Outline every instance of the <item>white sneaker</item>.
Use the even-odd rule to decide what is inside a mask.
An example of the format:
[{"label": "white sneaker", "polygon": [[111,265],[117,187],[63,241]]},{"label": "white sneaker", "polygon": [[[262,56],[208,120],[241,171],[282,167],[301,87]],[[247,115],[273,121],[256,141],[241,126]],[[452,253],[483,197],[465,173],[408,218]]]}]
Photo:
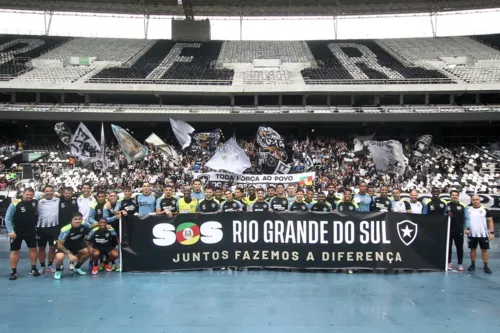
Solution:
[{"label": "white sneaker", "polygon": [[72,262],[70,262],[69,267],[70,270],[73,271],[75,270],[75,264]]},{"label": "white sneaker", "polygon": [[353,270],[349,269],[348,272],[348,274],[353,274]]},{"label": "white sneaker", "polygon": [[447,269],[449,270],[453,270],[453,266],[452,263],[448,263]]}]

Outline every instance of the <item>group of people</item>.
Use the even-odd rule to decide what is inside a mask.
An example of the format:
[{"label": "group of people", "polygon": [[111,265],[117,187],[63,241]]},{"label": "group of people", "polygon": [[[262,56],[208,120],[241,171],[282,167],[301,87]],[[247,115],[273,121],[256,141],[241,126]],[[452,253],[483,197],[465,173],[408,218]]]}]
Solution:
[{"label": "group of people", "polygon": [[[330,183],[325,191],[316,191],[311,187],[302,189],[293,184],[269,186],[264,190],[251,185],[246,188],[221,188],[203,187],[200,179],[195,179],[190,186],[183,186],[182,195],[177,195],[174,185],[168,182],[158,198],[152,191],[151,184],[144,180],[140,193],[136,193],[128,186],[123,189],[123,193],[98,189],[92,193],[92,184],[84,183],[81,187],[81,195],[75,196],[71,188],[63,188],[56,194],[52,185],[45,186],[43,193],[36,195],[34,189],[24,189],[20,199],[11,203],[6,214],[7,229],[11,240],[11,281],[16,279],[21,243],[25,242],[30,251],[31,275],[38,276],[46,272],[53,272],[56,279],[61,279],[64,257],[69,257],[71,269],[82,275],[87,274],[81,266],[90,258],[89,268],[94,275],[103,269],[109,271],[121,269],[115,262],[119,257],[119,220],[135,214],[142,216],[151,214],[164,215],[170,219],[178,214],[216,213],[246,211],[255,212],[291,212],[344,213],[391,212],[413,214],[446,215],[450,217],[450,223],[448,268],[453,269],[451,251],[453,243],[457,249],[458,271],[463,271],[463,252],[464,234],[468,235],[468,243],[471,250],[471,264],[467,270],[475,270],[476,248],[481,247],[484,272],[491,274],[488,261],[489,242],[494,239],[494,225],[490,211],[482,206],[479,196],[473,196],[471,207],[459,201],[459,191],[450,191],[450,201],[440,199],[441,189],[432,188],[432,197],[424,202],[419,201],[417,190],[410,191],[410,200],[401,199],[401,189],[393,188],[389,197],[389,188],[383,184],[377,189],[363,181],[359,182],[357,194],[347,187],[339,194],[336,184]],[[48,268],[45,264],[47,244],[49,247]],[[37,258],[42,269],[37,269]]]}]

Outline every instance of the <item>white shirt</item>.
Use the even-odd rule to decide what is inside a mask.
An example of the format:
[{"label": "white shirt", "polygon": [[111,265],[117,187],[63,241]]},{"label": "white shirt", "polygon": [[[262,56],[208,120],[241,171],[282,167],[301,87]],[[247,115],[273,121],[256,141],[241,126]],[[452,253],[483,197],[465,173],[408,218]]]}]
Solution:
[{"label": "white shirt", "polygon": [[489,210],[483,207],[476,208],[468,206],[469,211],[470,219],[469,227],[470,231],[470,237],[474,237],[483,238],[489,237],[490,231],[488,224],[488,218],[491,217]]},{"label": "white shirt", "polygon": [[38,201],[38,215],[37,228],[54,227],[58,225],[59,221],[59,203],[60,199],[55,197],[50,200],[43,198]]},{"label": "white shirt", "polygon": [[406,213],[408,212],[406,211],[411,209],[410,203],[406,201],[401,199],[399,201],[395,201],[395,200],[392,201],[393,209],[394,212],[405,213]]},{"label": "white shirt", "polygon": [[92,204],[96,202],[96,199],[91,195],[87,198],[82,195],[81,196],[77,198],[77,202],[79,210],[79,211],[83,216],[83,221],[88,221],[88,219],[90,211]]},{"label": "white shirt", "polygon": [[411,212],[413,214],[422,214],[423,207],[422,202],[421,204],[418,200],[416,203],[412,203],[410,200]]}]

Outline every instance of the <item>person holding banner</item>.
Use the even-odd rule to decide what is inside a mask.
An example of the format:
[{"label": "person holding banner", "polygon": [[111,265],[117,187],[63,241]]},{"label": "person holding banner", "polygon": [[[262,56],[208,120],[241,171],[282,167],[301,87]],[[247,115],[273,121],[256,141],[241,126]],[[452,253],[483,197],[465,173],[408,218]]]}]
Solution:
[{"label": "person holding banner", "polygon": [[388,187],[384,185],[380,187],[380,196],[373,199],[372,205],[370,211],[375,212],[389,212],[393,210],[392,207],[392,201],[389,199],[388,194]]},{"label": "person holding banner", "polygon": [[370,211],[370,207],[372,203],[372,196],[370,196],[367,192],[367,186],[366,182],[363,181],[358,184],[359,189],[359,193],[355,194],[354,197],[353,201],[358,205],[357,211],[360,212],[368,212]]},{"label": "person holding banner", "polygon": [[225,193],[225,201],[221,206],[221,211],[224,212],[232,212],[236,211],[241,212],[243,211],[243,208],[240,202],[234,200],[232,192],[230,190],[226,190]]},{"label": "person holding banner", "polygon": [[218,187],[216,187],[214,193],[215,191],[214,198],[220,203],[218,204],[222,204],[225,200],[222,195],[223,193],[223,192],[222,188]]},{"label": "person holding banner", "polygon": [[252,203],[249,208],[249,211],[254,212],[267,212],[269,209],[269,205],[264,199],[264,190],[260,188],[257,191],[257,200]]},{"label": "person holding banner", "polygon": [[112,221],[114,218],[114,216],[110,216],[110,212],[106,207],[106,193],[103,191],[99,191],[97,194],[97,201],[91,206],[89,214],[88,221],[93,227],[97,226],[99,220],[104,217],[108,221]]},{"label": "person holding banner", "polygon": [[464,203],[459,201],[459,192],[455,190],[450,192],[450,200],[446,206],[446,210],[450,219],[450,226],[448,260],[448,269],[453,270],[452,259],[452,247],[454,242],[456,248],[458,263],[458,271],[463,271],[463,256],[464,230],[466,225],[469,225],[469,211]]},{"label": "person holding banner", "polygon": [[151,191],[151,186],[149,182],[143,182],[142,190],[142,194],[137,195],[136,200],[138,207],[138,215],[142,216],[150,214],[154,214],[156,210],[156,199],[155,195]]},{"label": "person holding banner", "polygon": [[289,205],[289,209],[287,209],[291,212],[305,212],[309,211],[309,206],[308,204],[304,202],[304,194],[303,190],[299,190],[295,193],[296,195],[296,200]]},{"label": "person holding banner", "polygon": [[220,204],[213,196],[213,189],[210,187],[206,187],[205,190],[205,198],[198,202],[198,206],[197,210],[202,213],[215,213],[220,211],[221,209]]},{"label": "person holding banner", "polygon": [[193,199],[191,196],[192,191],[190,187],[189,186],[185,186],[183,190],[183,198],[180,198],[177,202],[176,208],[176,212],[180,214],[195,213],[197,212],[198,203],[197,200]]},{"label": "person holding banner", "polygon": [[337,202],[342,200],[342,198],[336,194],[337,190],[337,188],[335,184],[333,183],[329,183],[327,189],[328,193],[326,197],[326,201],[335,209],[336,205]]},{"label": "person holding banner", "polygon": [[446,209],[447,202],[439,197],[441,192],[439,188],[435,187],[433,187],[431,191],[431,195],[432,195],[431,199],[427,199],[424,203],[424,205],[423,214],[432,215],[445,215],[447,214]]},{"label": "person holding banner", "polygon": [[256,190],[255,186],[251,185],[248,188],[248,195],[245,199],[245,204],[246,202],[247,207],[250,207],[252,203],[256,202],[257,201],[257,197]]},{"label": "person holding banner", "polygon": [[272,198],[269,202],[270,208],[270,212],[277,211],[279,212],[288,210],[288,205],[289,207],[288,201],[284,193],[284,185],[279,183],[276,187],[278,193],[276,197]]},{"label": "person holding banner", "polygon": [[471,251],[470,255],[471,259],[471,264],[467,271],[475,271],[475,263],[477,246],[479,245],[482,253],[483,267],[484,272],[488,274],[492,274],[491,270],[488,266],[488,253],[487,251],[490,247],[489,242],[494,239],[494,223],[490,211],[482,206],[480,197],[477,195],[472,196],[472,207],[468,206],[469,220],[465,233],[469,236],[469,247]]},{"label": "person holding banner", "polygon": [[297,190],[295,185],[293,184],[289,184],[287,188],[287,198],[289,205],[296,201],[296,190]]},{"label": "person holding banner", "polygon": [[267,195],[265,197],[265,201],[269,203],[276,195],[275,191],[275,187],[273,186],[268,186],[267,189]]},{"label": "person holding banner", "polygon": [[414,214],[422,214],[423,212],[423,207],[422,203],[418,201],[418,191],[414,189],[410,191],[410,199],[411,213]]},{"label": "person holding banner", "polygon": [[310,187],[306,192],[306,199],[305,197],[304,202],[310,207],[317,202],[314,199],[314,189],[313,191]]},{"label": "person holding banner", "polygon": [[326,196],[323,192],[319,192],[317,196],[317,202],[314,202],[311,206],[310,204],[309,210],[312,212],[331,212],[333,211],[333,207],[326,201]]},{"label": "person holding banner", "polygon": [[172,218],[176,212],[176,208],[178,200],[178,198],[173,196],[173,187],[170,185],[166,185],[164,189],[164,195],[156,200],[156,215],[167,215],[168,218]]},{"label": "person holding banner", "polygon": [[138,209],[138,206],[136,201],[132,196],[132,191],[131,187],[125,187],[124,190],[124,198],[120,201],[119,202],[119,209],[122,216],[123,217],[127,218],[128,214],[132,215],[136,213]]},{"label": "person holding banner", "polygon": [[357,203],[352,201],[352,190],[348,189],[344,189],[343,196],[342,200],[337,203],[337,209],[336,211],[343,213],[351,212],[355,212],[358,208],[358,207]]},{"label": "person holding banner", "polygon": [[239,202],[241,204],[243,211],[247,211],[247,205],[245,200],[244,195],[243,189],[238,187],[238,188],[235,189],[234,198],[234,200]]},{"label": "person holding banner", "polygon": [[193,181],[192,186],[193,184],[193,189],[191,195],[192,198],[199,202],[200,201],[205,198],[205,195],[202,189],[202,187],[201,180],[197,179]]},{"label": "person holding banner", "polygon": [[409,202],[405,200],[401,199],[400,194],[401,196],[401,190],[398,188],[394,188],[392,191],[392,195],[393,199],[392,202],[393,210],[394,212],[405,213],[411,213],[411,207]]}]

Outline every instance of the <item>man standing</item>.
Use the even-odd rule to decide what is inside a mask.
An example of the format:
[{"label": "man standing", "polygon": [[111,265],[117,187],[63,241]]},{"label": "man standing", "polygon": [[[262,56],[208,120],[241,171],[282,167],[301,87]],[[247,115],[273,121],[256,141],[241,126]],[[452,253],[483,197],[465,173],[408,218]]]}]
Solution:
[{"label": "man standing", "polygon": [[243,210],[243,211],[247,211],[247,205],[245,200],[244,195],[243,189],[239,188],[236,188],[235,191],[234,196],[234,200],[239,202],[240,203]]},{"label": "man standing", "polygon": [[276,187],[277,192],[277,196],[271,199],[270,199],[269,203],[270,207],[270,211],[278,211],[276,212],[284,211],[288,210],[288,201],[284,193],[284,185],[279,183]]},{"label": "man standing", "polygon": [[250,208],[251,204],[257,201],[256,189],[255,186],[251,185],[248,188],[248,197],[245,198],[246,206]]},{"label": "man standing", "polygon": [[359,193],[355,194],[354,197],[353,201],[358,205],[357,212],[368,212],[370,211],[370,207],[372,203],[372,198],[367,192],[367,186],[366,182],[363,181],[358,184],[359,188]]},{"label": "man standing", "polygon": [[323,192],[319,192],[317,197],[318,201],[309,206],[311,212],[331,212],[333,209],[331,205],[327,202],[326,201],[326,196]]},{"label": "man standing", "polygon": [[470,217],[466,232],[469,236],[469,247],[471,251],[470,255],[471,259],[471,264],[467,271],[474,271],[475,269],[476,250],[478,245],[480,246],[482,254],[482,258],[484,266],[484,272],[488,274],[492,274],[491,270],[488,266],[488,255],[487,251],[490,247],[489,242],[494,239],[494,222],[489,210],[481,206],[480,197],[475,194],[472,198],[472,207],[468,207]]},{"label": "man standing", "polygon": [[411,213],[414,214],[422,214],[423,212],[423,207],[422,203],[418,201],[418,191],[414,189],[410,191],[410,201]]},{"label": "man standing", "polygon": [[142,194],[137,195],[136,200],[138,207],[138,214],[141,216],[149,215],[150,214],[154,214],[156,210],[156,199],[155,195],[153,195],[151,191],[151,187],[149,182],[143,182],[142,190]]},{"label": "man standing", "polygon": [[335,184],[331,183],[329,183],[327,189],[328,193],[326,197],[326,201],[333,207],[336,207],[336,203],[341,200],[342,200],[342,198],[336,194],[337,189]]},{"label": "man standing", "polygon": [[448,269],[453,270],[452,259],[452,247],[454,242],[457,253],[458,263],[458,271],[463,271],[463,254],[464,232],[465,226],[469,224],[469,211],[464,203],[459,201],[459,192],[455,190],[450,192],[450,200],[447,204],[446,209],[450,218],[450,227],[448,257]]},{"label": "man standing", "polygon": [[232,194],[230,190],[226,190],[225,193],[225,201],[221,206],[222,213],[223,212],[232,212],[239,211],[239,212],[243,211],[243,208],[240,202],[234,200]]},{"label": "man standing", "polygon": [[62,263],[66,254],[71,262],[76,262],[75,271],[81,275],[85,275],[86,273],[81,267],[89,256],[90,250],[85,238],[91,227],[89,223],[83,220],[83,215],[79,212],[73,214],[73,217],[71,223],[61,229],[61,233],[58,238],[55,262],[56,270],[54,277],[55,279],[60,280],[62,273]]},{"label": "man standing", "polygon": [[9,204],[5,219],[9,238],[10,238],[10,259],[11,271],[9,279],[12,280],[17,280],[17,267],[19,260],[19,253],[23,239],[29,249],[29,256],[31,263],[30,275],[37,276],[41,275],[36,268],[37,254],[37,238],[36,234],[37,214],[37,203],[33,198],[35,193],[33,189],[29,188],[23,191],[21,201]]},{"label": "man standing", "polygon": [[411,207],[409,202],[405,200],[402,200],[400,196],[401,194],[401,190],[395,187],[392,191],[393,200],[392,201],[393,210],[394,212],[403,213],[411,213]]},{"label": "man standing", "polygon": [[267,212],[269,209],[269,205],[264,199],[264,190],[260,188],[257,191],[257,200],[253,202],[250,206],[249,211],[256,212]]},{"label": "man standing", "polygon": [[370,209],[370,211],[375,212],[388,212],[392,211],[392,203],[390,199],[388,197],[388,187],[384,185],[380,187],[380,196],[373,199],[372,205]]},{"label": "man standing", "polygon": [[181,214],[194,213],[198,212],[197,211],[198,202],[190,196],[192,192],[190,187],[186,186],[183,190],[184,197],[179,199],[177,202],[176,211]]},{"label": "man standing", "polygon": [[306,192],[306,198],[304,200],[305,203],[310,207],[317,202],[314,199],[314,190],[312,189],[308,189]]},{"label": "man standing", "polygon": [[432,195],[431,199],[426,199],[428,200],[424,201],[424,205],[423,214],[432,215],[446,215],[446,201],[440,198],[440,194],[441,192],[439,188],[435,187],[433,187],[431,191],[431,195]]},{"label": "man standing", "polygon": [[198,202],[198,211],[202,213],[215,213],[219,211],[220,209],[220,205],[218,201],[214,199],[213,194],[213,189],[210,187],[206,187],[205,190],[205,198]]},{"label": "man standing", "polygon": [[214,191],[215,192],[214,196],[216,201],[220,204],[221,204],[226,200],[223,197],[223,192],[222,188],[218,187],[216,187]]},{"label": "man standing", "polygon": [[200,180],[198,179],[197,179],[193,181],[193,189],[191,195],[191,197],[197,201],[198,202],[204,198],[205,198],[205,195],[202,189],[202,185]]},{"label": "man standing", "polygon": [[297,189],[295,184],[289,184],[287,188],[287,197],[288,203],[289,205],[293,203],[296,199],[296,191]]},{"label": "man standing", "polygon": [[339,212],[346,213],[351,212],[351,213],[356,211],[358,207],[357,203],[353,202],[352,199],[352,191],[349,189],[345,189],[344,191],[342,200],[337,203],[337,211]]},{"label": "man standing", "polygon": [[167,215],[168,218],[172,218],[174,213],[176,213],[176,207],[178,199],[173,196],[173,187],[167,184],[164,189],[164,195],[156,200],[156,215]]},{"label": "man standing", "polygon": [[138,211],[138,207],[137,202],[133,197],[132,199],[132,191],[130,187],[125,187],[124,190],[124,198],[119,202],[120,206],[119,208],[122,215],[122,216],[127,217],[128,215],[132,215],[136,213]]},{"label": "man standing", "polygon": [[97,226],[99,220],[104,217],[108,220],[110,220],[115,217],[114,216],[110,217],[109,211],[106,207],[106,193],[100,190],[97,194],[97,200],[91,207],[89,214],[88,221],[93,227]]},{"label": "man standing", "polygon": [[79,211],[77,201],[73,196],[73,190],[69,187],[64,188],[62,197],[59,202],[59,224],[58,222],[59,232],[65,226],[71,223],[72,218],[74,213]]},{"label": "man standing", "polygon": [[296,200],[289,205],[289,211],[292,212],[305,212],[309,211],[309,208],[308,204],[303,201],[304,197],[304,193],[302,190],[298,190],[295,194],[296,198]]},{"label": "man standing", "polygon": [[274,186],[268,186],[267,189],[267,195],[265,197],[265,201],[269,203],[276,196],[275,191],[276,193]]},{"label": "man standing", "polygon": [[82,213],[84,221],[88,221],[88,217],[90,212],[91,207],[96,201],[96,200],[91,194],[91,187],[90,183],[84,183],[81,188],[82,190],[82,195],[79,195],[81,196],[77,198],[77,204],[79,208],[79,212]]},{"label": "man standing", "polygon": [[44,198],[38,201],[38,219],[37,226],[38,248],[38,257],[41,267],[40,274],[45,273],[45,263],[46,255],[45,250],[48,243],[49,246],[48,272],[56,272],[53,266],[53,262],[55,257],[55,244],[60,233],[59,222],[59,207],[60,199],[54,197],[54,188],[48,184],[44,189]]}]

